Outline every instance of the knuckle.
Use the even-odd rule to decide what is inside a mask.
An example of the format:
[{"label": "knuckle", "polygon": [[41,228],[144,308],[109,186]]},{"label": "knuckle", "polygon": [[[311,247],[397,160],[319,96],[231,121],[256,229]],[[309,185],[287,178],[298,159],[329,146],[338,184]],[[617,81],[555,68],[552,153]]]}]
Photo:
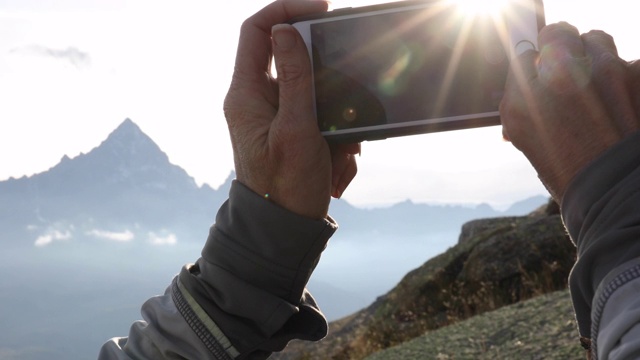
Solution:
[{"label": "knuckle", "polygon": [[530,109],[523,96],[519,94],[515,95],[507,94],[500,103],[499,110],[501,123],[502,125],[503,137],[508,140],[518,142],[522,137],[526,137],[531,114]]},{"label": "knuckle", "polygon": [[619,76],[624,74],[626,67],[624,62],[616,56],[614,54],[606,52],[599,55],[594,58],[592,63],[593,73],[594,77],[599,78],[607,78],[613,76]]},{"label": "knuckle", "polygon": [[555,39],[561,36],[574,36],[579,37],[579,33],[578,29],[574,26],[566,22],[559,22],[557,23],[550,24],[542,28],[539,34],[539,37],[542,42],[549,40]]},{"label": "knuckle", "polygon": [[611,73],[622,71],[625,69],[625,64],[615,55],[611,53],[607,52],[599,55],[593,58],[592,66],[600,72]]},{"label": "knuckle", "polygon": [[223,105],[223,113],[228,126],[232,130],[237,127],[238,123],[244,123],[246,119],[251,119],[251,115],[247,107],[237,100],[239,98],[237,93],[230,92],[225,99]]},{"label": "knuckle", "polygon": [[617,55],[617,48],[614,40],[612,36],[605,32],[600,30],[592,30],[587,33],[582,35],[581,36],[582,40],[587,51],[592,53],[599,53],[608,52]]},{"label": "knuckle", "polygon": [[592,60],[588,57],[583,57],[577,58],[560,54],[557,56],[549,56],[544,59],[539,67],[539,77],[542,82],[551,89],[561,93],[566,93],[583,89],[588,85],[592,77]]},{"label": "knuckle", "polygon": [[233,119],[237,118],[239,115],[239,108],[236,104],[234,92],[231,89],[224,100],[223,105],[223,112],[227,123],[231,124]]},{"label": "knuckle", "polygon": [[277,64],[276,68],[277,72],[277,76],[280,81],[289,82],[295,81],[303,77],[304,73],[303,67],[298,63],[291,61],[284,61],[279,64]]},{"label": "knuckle", "polygon": [[590,31],[584,34],[583,37],[585,38],[598,40],[604,42],[613,43],[614,41],[613,37],[607,33],[601,30],[590,30]]}]

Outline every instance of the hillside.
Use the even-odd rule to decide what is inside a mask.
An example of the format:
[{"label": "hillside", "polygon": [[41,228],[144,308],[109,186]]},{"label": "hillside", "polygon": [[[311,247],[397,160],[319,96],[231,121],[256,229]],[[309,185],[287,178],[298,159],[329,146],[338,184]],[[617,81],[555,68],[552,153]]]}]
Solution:
[{"label": "hillside", "polygon": [[568,290],[561,290],[482,314],[461,322],[432,331],[398,346],[381,351],[366,358],[366,360],[394,360],[398,359],[411,360],[435,359],[440,360],[467,359],[534,359],[557,360],[585,359],[585,354],[578,342],[578,334],[574,319],[573,310]]},{"label": "hillside", "polygon": [[575,249],[567,237],[555,203],[551,203],[527,216],[474,220],[463,225],[458,243],[447,251],[407,274],[396,287],[366,308],[350,316],[330,323],[330,335],[319,343],[293,342],[282,353],[274,355],[274,359],[362,359],[372,354],[416,338],[428,332],[446,327],[511,304],[516,304],[532,298],[566,288],[568,275],[575,258]]}]

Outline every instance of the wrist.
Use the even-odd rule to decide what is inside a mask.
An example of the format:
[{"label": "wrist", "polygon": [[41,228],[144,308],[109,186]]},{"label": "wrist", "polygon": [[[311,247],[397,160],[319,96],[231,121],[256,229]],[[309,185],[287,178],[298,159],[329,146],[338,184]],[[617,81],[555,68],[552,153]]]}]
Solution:
[{"label": "wrist", "polygon": [[273,183],[269,185],[248,181],[239,177],[236,180],[247,188],[267,201],[271,202],[293,213],[310,219],[319,220],[327,218],[330,201],[330,196],[328,189],[325,194],[319,194],[306,188],[295,187],[293,190],[291,186],[279,186]]},{"label": "wrist", "polygon": [[299,193],[283,192],[277,190],[273,192],[257,193],[267,200],[289,211],[301,216],[311,219],[319,220],[327,218],[330,200],[329,195],[325,196],[313,196],[312,194],[308,194],[305,196]]}]

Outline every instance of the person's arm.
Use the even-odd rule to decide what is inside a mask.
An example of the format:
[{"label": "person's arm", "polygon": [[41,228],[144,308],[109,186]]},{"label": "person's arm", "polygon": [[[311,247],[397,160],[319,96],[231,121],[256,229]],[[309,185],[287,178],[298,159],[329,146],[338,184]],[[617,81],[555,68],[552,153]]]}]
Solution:
[{"label": "person's arm", "polygon": [[256,194],[238,182],[233,182],[229,200],[220,209],[200,258],[195,264],[187,265],[173,281],[164,296],[149,299],[142,308],[143,320],[132,325],[128,338],[111,339],[101,350],[100,359],[155,359],[176,358],[199,359],[252,359],[265,358],[272,352],[281,350],[292,339],[320,340],[328,333],[326,321],[305,286],[329,238],[338,226],[330,219],[314,220],[290,212]]},{"label": "person's arm", "polygon": [[592,163],[574,179],[564,196],[562,210],[565,224],[578,249],[578,260],[571,274],[570,285],[574,305],[581,335],[592,339],[593,350],[600,359],[629,358],[640,358],[640,133],[636,133],[615,146]]},{"label": "person's arm", "polygon": [[525,154],[556,201],[560,203],[565,224],[578,249],[578,259],[570,278],[570,286],[583,345],[591,342],[592,354],[605,358],[617,358],[623,354],[637,354],[640,344],[635,336],[639,330],[640,283],[636,274],[640,252],[640,138],[639,129],[640,91],[634,66],[619,58],[613,39],[604,32],[594,31],[581,35],[576,28],[565,22],[544,27],[539,36],[540,51],[529,51],[513,61],[501,109],[504,136]]}]

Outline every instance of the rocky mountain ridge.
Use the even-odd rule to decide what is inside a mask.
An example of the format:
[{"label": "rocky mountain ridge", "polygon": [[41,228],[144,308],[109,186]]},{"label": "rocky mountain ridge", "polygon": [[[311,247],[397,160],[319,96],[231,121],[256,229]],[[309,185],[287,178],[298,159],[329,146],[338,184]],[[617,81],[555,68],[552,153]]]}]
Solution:
[{"label": "rocky mountain ridge", "polygon": [[[87,153],[71,158],[64,155],[59,163],[47,171],[32,176],[0,181],[0,225],[4,230],[0,240],[4,245],[31,246],[34,238],[53,231],[75,235],[97,228],[115,233],[137,228],[140,233],[164,230],[178,234],[180,239],[201,242],[214,218],[218,208],[226,199],[235,174],[231,172],[226,182],[218,190],[206,185],[200,186],[180,167],[171,163],[167,155],[131,119],[125,119],[101,144]],[[541,202],[541,196],[520,203],[505,212],[496,211],[487,205],[469,206],[444,206],[412,203],[408,201],[385,208],[371,209],[359,209],[342,200],[332,202],[331,213],[341,224],[340,236],[366,236],[368,232],[382,237],[392,228],[395,235],[408,235],[456,229],[464,222],[474,218],[498,216],[522,211],[522,203],[527,208]],[[392,226],[402,220],[403,227]]]},{"label": "rocky mountain ridge", "polygon": [[569,272],[575,260],[575,248],[568,238],[554,202],[549,202],[546,206],[526,216],[474,220],[463,225],[458,243],[444,253],[429,260],[422,266],[410,272],[389,292],[364,309],[342,319],[330,323],[330,332],[327,338],[317,343],[293,342],[281,353],[274,355],[274,359],[359,359],[418,337],[426,332],[438,329],[508,305],[566,288]]},{"label": "rocky mountain ridge", "polygon": [[[137,228],[141,232],[167,229],[181,233],[183,239],[196,239],[200,241],[213,220],[218,207],[227,196],[230,179],[220,189],[214,190],[209,185],[197,186],[194,180],[180,167],[170,163],[166,154],[130,119],[126,120],[97,147],[72,159],[65,155],[58,164],[47,171],[32,176],[0,182],[0,225],[4,228],[2,243],[20,246],[32,245],[24,241],[51,231],[58,231],[71,234],[81,234],[96,228],[114,232]],[[196,232],[189,230],[195,226],[201,230]]]}]

